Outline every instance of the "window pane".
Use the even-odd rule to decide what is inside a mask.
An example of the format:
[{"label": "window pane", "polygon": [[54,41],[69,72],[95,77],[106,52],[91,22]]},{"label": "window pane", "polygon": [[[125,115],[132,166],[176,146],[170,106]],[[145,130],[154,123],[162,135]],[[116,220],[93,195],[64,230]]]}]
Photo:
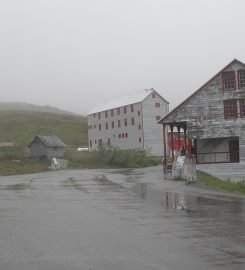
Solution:
[{"label": "window pane", "polygon": [[241,71],[239,71],[239,86],[240,88],[244,88],[245,86],[245,70]]},{"label": "window pane", "polygon": [[237,118],[237,101],[235,100],[225,100],[224,103],[225,118]]},{"label": "window pane", "polygon": [[245,117],[245,98],[244,100],[240,100],[240,113],[241,117]]},{"label": "window pane", "polygon": [[230,90],[235,89],[235,72],[231,71],[233,72],[224,72],[223,75],[223,82],[224,90]]}]

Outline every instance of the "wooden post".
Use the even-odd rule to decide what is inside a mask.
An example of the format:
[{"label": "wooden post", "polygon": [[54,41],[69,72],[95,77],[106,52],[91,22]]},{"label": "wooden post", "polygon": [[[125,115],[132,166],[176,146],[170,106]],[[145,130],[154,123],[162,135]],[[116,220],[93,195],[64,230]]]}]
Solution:
[{"label": "wooden post", "polygon": [[186,132],[187,128],[185,124],[184,126],[184,138],[185,150],[187,147],[187,142],[186,139],[187,141]]},{"label": "wooden post", "polygon": [[163,167],[165,171],[167,163],[166,147],[166,124],[163,124]]},{"label": "wooden post", "polygon": [[174,160],[174,148],[173,133],[173,126],[171,123],[170,127],[171,131],[171,146],[172,150],[171,148],[172,152],[172,163]]},{"label": "wooden post", "polygon": [[177,126],[178,134],[178,150],[180,150],[180,126]]}]

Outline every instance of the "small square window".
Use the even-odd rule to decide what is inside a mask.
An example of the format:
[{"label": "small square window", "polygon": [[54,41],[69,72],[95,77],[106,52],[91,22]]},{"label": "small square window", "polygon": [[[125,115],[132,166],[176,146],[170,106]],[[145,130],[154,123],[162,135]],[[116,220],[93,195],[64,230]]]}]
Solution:
[{"label": "small square window", "polygon": [[156,96],[154,92],[152,95],[152,98],[156,98]]},{"label": "small square window", "polygon": [[156,102],[155,105],[155,107],[160,107],[160,103],[158,102]]}]

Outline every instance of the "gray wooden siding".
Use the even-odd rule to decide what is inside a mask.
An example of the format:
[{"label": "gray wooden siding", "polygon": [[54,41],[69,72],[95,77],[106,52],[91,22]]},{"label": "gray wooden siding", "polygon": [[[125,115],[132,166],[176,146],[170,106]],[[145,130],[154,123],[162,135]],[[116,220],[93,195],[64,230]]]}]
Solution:
[{"label": "gray wooden siding", "polygon": [[[169,114],[164,120],[164,122],[173,121],[187,121],[188,126],[187,131],[187,136],[191,138],[197,138],[202,139],[206,138],[229,137],[233,137],[238,136],[240,145],[240,160],[245,160],[245,119],[240,118],[234,119],[224,119],[224,100],[231,99],[238,99],[245,98],[245,89],[239,90],[228,90],[224,91],[222,88],[222,74],[220,73],[205,85],[196,93],[174,111]],[[244,66],[237,62],[235,62],[228,67],[225,71],[236,71],[240,69],[244,69]]]}]

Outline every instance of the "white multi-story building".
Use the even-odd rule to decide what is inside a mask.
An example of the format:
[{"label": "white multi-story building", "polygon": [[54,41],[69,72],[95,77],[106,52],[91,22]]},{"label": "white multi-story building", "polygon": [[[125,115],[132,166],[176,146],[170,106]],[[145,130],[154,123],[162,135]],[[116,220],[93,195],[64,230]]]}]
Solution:
[{"label": "white multi-story building", "polygon": [[142,149],[149,150],[152,155],[161,156],[163,152],[162,148],[163,136],[161,128],[157,123],[163,115],[166,115],[169,111],[169,103],[153,89],[148,90],[148,89],[129,96],[117,99],[96,107],[89,112],[87,116],[88,118],[88,132],[89,152],[97,149],[99,144],[104,143],[114,145],[122,149]]}]

